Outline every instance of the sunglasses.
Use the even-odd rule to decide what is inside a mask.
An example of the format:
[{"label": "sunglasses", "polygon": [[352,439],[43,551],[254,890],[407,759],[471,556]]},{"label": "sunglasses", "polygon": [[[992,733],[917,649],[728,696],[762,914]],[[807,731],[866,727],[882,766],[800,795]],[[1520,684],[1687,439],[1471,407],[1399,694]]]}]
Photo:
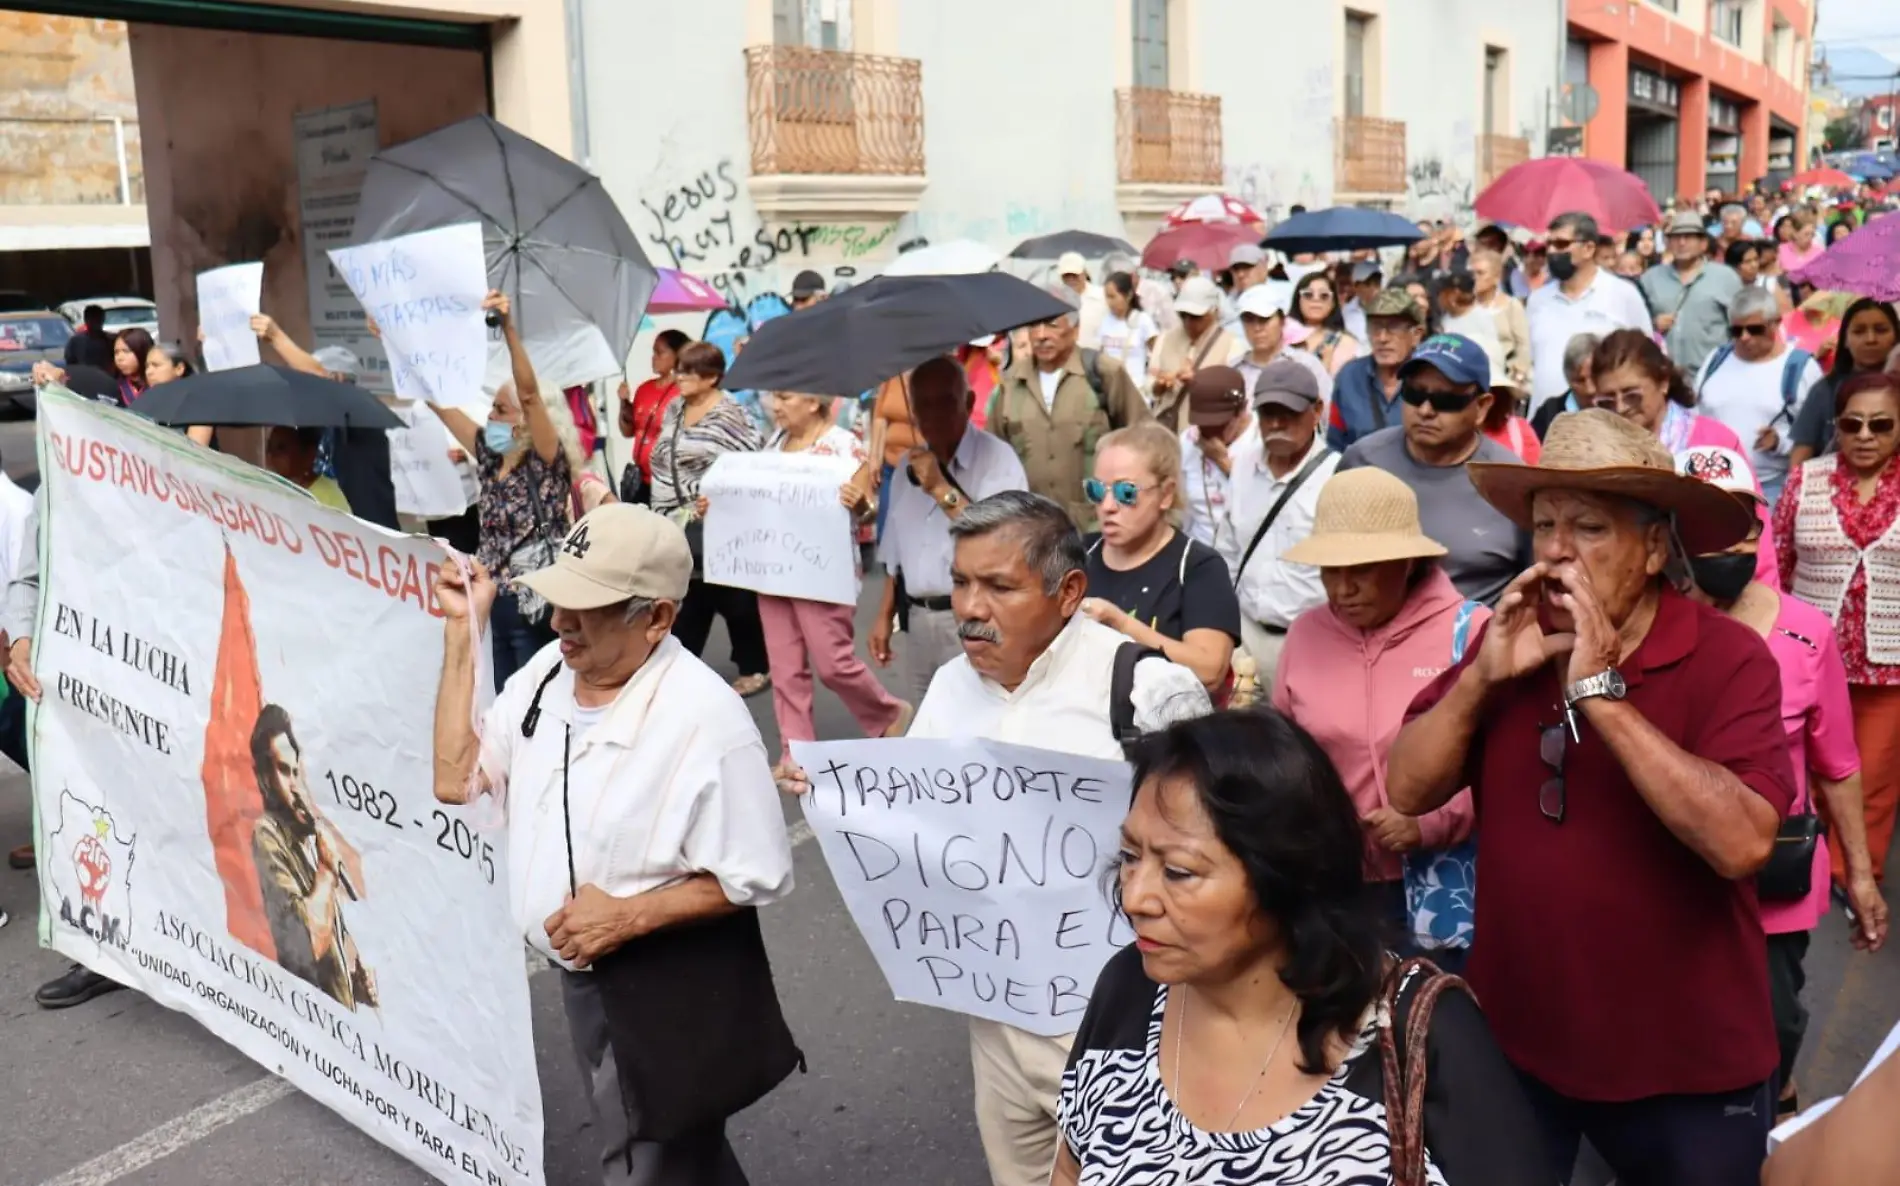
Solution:
[{"label": "sunglasses", "polygon": [[1772,325],[1764,324],[1760,325],[1729,325],[1728,334],[1731,339],[1738,340],[1745,336],[1754,337],[1765,337],[1771,335],[1774,329]]},{"label": "sunglasses", "polygon": [[1429,403],[1434,410],[1442,414],[1454,414],[1467,410],[1478,397],[1478,393],[1430,392],[1408,386],[1403,386],[1400,393],[1401,398],[1405,403],[1414,407],[1420,407]]},{"label": "sunglasses", "polygon": [[1083,480],[1083,490],[1085,497],[1091,505],[1100,505],[1111,492],[1116,502],[1123,507],[1134,507],[1138,502],[1142,491],[1155,488],[1151,486],[1144,487],[1131,480],[1121,480],[1110,484],[1094,477]]},{"label": "sunglasses", "polygon": [[1546,249],[1550,252],[1567,252],[1579,241],[1574,239],[1563,239],[1551,238],[1546,241]]},{"label": "sunglasses", "polygon": [[1597,393],[1590,398],[1591,406],[1598,409],[1627,413],[1641,411],[1646,394],[1641,391],[1627,391],[1620,393]]},{"label": "sunglasses", "polygon": [[1843,437],[1856,437],[1864,434],[1880,437],[1892,434],[1900,424],[1894,417],[1888,416],[1865,417],[1850,415],[1844,415],[1837,418],[1836,425],[1839,432]]},{"label": "sunglasses", "polygon": [[1559,825],[1564,821],[1566,803],[1564,765],[1567,749],[1567,731],[1565,723],[1540,727],[1540,758],[1554,773],[1541,785],[1538,795],[1539,811],[1545,818]]}]

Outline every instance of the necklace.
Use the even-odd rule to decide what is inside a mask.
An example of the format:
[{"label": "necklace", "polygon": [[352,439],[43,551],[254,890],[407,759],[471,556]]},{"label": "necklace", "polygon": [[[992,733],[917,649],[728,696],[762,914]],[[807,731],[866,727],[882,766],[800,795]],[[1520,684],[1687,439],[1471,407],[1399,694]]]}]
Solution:
[{"label": "necklace", "polygon": [[[1238,1117],[1257,1092],[1259,1084],[1264,1078],[1284,1040],[1297,1007],[1297,1003],[1289,1008],[1283,1019],[1278,1035],[1250,1086],[1237,1105],[1225,1126],[1223,1131],[1232,1131]],[[1189,995],[1185,991],[1181,994],[1181,1010],[1177,1026],[1173,1075],[1177,1102],[1182,1093],[1181,1060]]]}]

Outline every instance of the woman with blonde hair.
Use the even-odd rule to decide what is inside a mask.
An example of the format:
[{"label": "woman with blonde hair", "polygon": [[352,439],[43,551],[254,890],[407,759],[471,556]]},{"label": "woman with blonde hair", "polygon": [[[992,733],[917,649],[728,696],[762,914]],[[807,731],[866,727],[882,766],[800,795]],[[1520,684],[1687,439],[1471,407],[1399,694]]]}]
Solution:
[{"label": "woman with blonde hair", "polygon": [[1082,612],[1193,671],[1218,701],[1231,686],[1230,662],[1240,635],[1239,606],[1227,565],[1218,552],[1176,528],[1181,500],[1181,446],[1178,438],[1161,424],[1149,422],[1110,432],[1098,442],[1093,475],[1082,483],[1084,496],[1098,511],[1101,533],[1088,542],[1088,596],[1082,604]]}]

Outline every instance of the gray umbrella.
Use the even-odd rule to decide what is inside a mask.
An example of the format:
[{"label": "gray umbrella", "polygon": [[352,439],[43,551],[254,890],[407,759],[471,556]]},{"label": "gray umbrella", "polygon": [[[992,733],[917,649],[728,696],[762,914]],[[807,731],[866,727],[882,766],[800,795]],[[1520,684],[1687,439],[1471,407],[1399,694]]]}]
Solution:
[{"label": "gray umbrella", "polygon": [[621,370],[658,279],[635,235],[598,178],[563,157],[486,116],[475,116],[379,152],[368,164],[353,239],[359,244],[478,219],[482,223],[490,283],[510,296],[523,339],[544,382],[566,387]]}]

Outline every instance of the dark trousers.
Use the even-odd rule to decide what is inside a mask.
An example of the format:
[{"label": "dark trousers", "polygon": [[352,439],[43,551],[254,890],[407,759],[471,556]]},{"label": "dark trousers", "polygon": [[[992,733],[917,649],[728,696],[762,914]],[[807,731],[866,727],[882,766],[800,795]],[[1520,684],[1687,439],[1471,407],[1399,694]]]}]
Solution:
[{"label": "dark trousers", "polygon": [[0,701],[0,753],[13,761],[24,770],[30,770],[27,743],[25,697],[9,685],[5,689],[5,699]]},{"label": "dark trousers", "polygon": [[887,464],[881,464],[879,472],[878,498],[874,542],[881,544],[882,537],[887,519],[892,478],[895,468]]},{"label": "dark trousers", "polygon": [[503,590],[496,597],[489,624],[495,673],[495,685],[498,690],[540,650],[558,637],[546,618],[539,622],[531,621],[521,613],[514,594]]},{"label": "dark trousers", "polygon": [[758,611],[756,594],[749,590],[707,583],[696,577],[691,580],[672,632],[682,645],[696,657],[702,656],[715,615],[724,618],[731,647],[731,659],[741,676],[768,674],[769,668],[762,625]]},{"label": "dark trousers", "polygon": [[1805,982],[1804,959],[1810,944],[1811,932],[1802,931],[1766,935],[1771,1004],[1780,1055],[1778,1084],[1784,1086],[1792,1080],[1795,1062],[1804,1038],[1810,1015],[1800,999]]},{"label": "dark trousers", "polygon": [[633,1139],[632,1129],[637,1109],[623,1096],[596,979],[592,974],[561,971],[564,1007],[592,1118],[591,1133],[600,1150],[601,1181],[608,1186],[748,1186],[748,1181],[725,1134],[723,1122],[666,1143]]},{"label": "dark trousers", "polygon": [[1576,1164],[1581,1138],[1586,1138],[1615,1173],[1618,1186],[1757,1186],[1773,1116],[1772,1081],[1729,1092],[1701,1095],[1666,1095],[1625,1102],[1578,1101],[1562,1095],[1522,1071],[1520,1076],[1543,1132],[1555,1181],[1568,1182]]}]

